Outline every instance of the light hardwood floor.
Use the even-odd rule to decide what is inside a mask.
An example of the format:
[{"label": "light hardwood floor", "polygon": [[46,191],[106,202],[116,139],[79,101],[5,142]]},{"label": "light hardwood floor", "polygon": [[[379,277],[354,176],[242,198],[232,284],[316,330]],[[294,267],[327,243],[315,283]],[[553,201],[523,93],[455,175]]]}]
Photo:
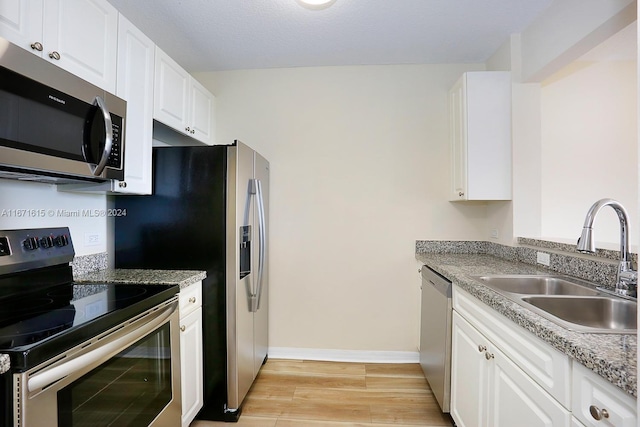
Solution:
[{"label": "light hardwood floor", "polygon": [[[450,418],[442,414],[418,364],[390,364],[344,363],[289,360],[267,360],[245,400],[237,427],[357,427],[453,426]],[[196,421],[189,427],[220,427],[226,423]],[[234,424],[225,424],[230,427]]]}]

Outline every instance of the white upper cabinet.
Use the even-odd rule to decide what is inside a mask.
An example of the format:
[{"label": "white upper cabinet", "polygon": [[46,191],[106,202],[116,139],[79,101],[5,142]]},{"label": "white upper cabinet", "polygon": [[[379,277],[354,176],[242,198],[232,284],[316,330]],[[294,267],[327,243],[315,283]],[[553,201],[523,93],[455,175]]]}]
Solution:
[{"label": "white upper cabinet", "polygon": [[118,30],[118,54],[117,85],[116,95],[127,101],[127,115],[125,143],[125,180],[115,186],[114,191],[121,193],[146,194],[152,194],[152,160],[153,116],[153,95],[155,44],[124,17],[120,14]]},{"label": "white upper cabinet", "polygon": [[41,56],[41,49],[36,43],[42,44],[43,0],[0,0],[0,35],[15,44],[25,49],[30,50]]},{"label": "white upper cabinet", "polygon": [[190,77],[189,73],[185,70],[170,57],[156,46],[155,69],[154,102],[154,118],[168,126],[173,128],[178,131],[186,134],[188,126],[189,92],[189,85]]},{"label": "white upper cabinet", "polygon": [[0,5],[0,35],[14,43],[36,54],[70,72],[112,93],[116,92],[116,63],[118,11],[105,0],[1,0]]},{"label": "white upper cabinet", "polygon": [[184,135],[188,136],[208,145],[213,145],[213,95],[176,62],[160,49],[156,47],[155,72],[154,107],[154,119]]},{"label": "white upper cabinet", "polygon": [[450,90],[449,97],[450,120],[451,166],[451,182],[450,201],[469,200],[510,200],[512,192],[511,155],[511,80],[509,72],[480,71],[465,73]]},{"label": "white upper cabinet", "polygon": [[191,78],[190,83],[191,121],[190,119],[191,133],[195,138],[204,143],[209,145],[213,145],[213,96],[206,88],[193,78]]}]

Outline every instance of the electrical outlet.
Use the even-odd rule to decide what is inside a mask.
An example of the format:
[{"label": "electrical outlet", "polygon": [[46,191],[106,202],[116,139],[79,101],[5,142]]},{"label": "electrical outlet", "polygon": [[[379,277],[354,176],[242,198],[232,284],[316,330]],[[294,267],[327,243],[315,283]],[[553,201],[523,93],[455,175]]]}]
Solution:
[{"label": "electrical outlet", "polygon": [[498,239],[499,238],[499,234],[498,229],[494,228],[490,230],[490,237],[494,239]]},{"label": "electrical outlet", "polygon": [[550,254],[542,252],[537,252],[537,263],[547,266],[550,266]]},{"label": "electrical outlet", "polygon": [[91,233],[87,233],[83,236],[85,237],[85,246],[96,246],[101,244],[102,240],[100,234]]}]

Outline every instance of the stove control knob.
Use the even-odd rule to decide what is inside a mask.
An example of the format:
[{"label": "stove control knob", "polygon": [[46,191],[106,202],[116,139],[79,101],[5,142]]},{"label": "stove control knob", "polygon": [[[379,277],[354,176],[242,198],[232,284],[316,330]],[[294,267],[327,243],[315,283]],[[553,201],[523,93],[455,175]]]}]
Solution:
[{"label": "stove control knob", "polygon": [[68,237],[67,236],[63,234],[64,235],[59,235],[53,238],[53,243],[55,246],[62,247],[67,246],[69,243]]},{"label": "stove control knob", "polygon": [[28,237],[24,240],[23,244],[24,248],[29,251],[37,249],[40,246],[39,241],[37,237]]},{"label": "stove control knob", "polygon": [[49,248],[53,246],[53,240],[51,236],[45,236],[40,239],[40,243],[41,247],[45,248]]}]

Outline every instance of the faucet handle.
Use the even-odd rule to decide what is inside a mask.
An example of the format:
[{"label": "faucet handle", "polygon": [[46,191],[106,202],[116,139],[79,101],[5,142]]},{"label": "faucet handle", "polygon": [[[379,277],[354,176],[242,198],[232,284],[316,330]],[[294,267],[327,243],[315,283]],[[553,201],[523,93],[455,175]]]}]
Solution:
[{"label": "faucet handle", "polygon": [[619,279],[620,281],[625,283],[628,285],[637,285],[638,273],[637,271],[630,269],[628,270],[620,271],[619,275]]}]

